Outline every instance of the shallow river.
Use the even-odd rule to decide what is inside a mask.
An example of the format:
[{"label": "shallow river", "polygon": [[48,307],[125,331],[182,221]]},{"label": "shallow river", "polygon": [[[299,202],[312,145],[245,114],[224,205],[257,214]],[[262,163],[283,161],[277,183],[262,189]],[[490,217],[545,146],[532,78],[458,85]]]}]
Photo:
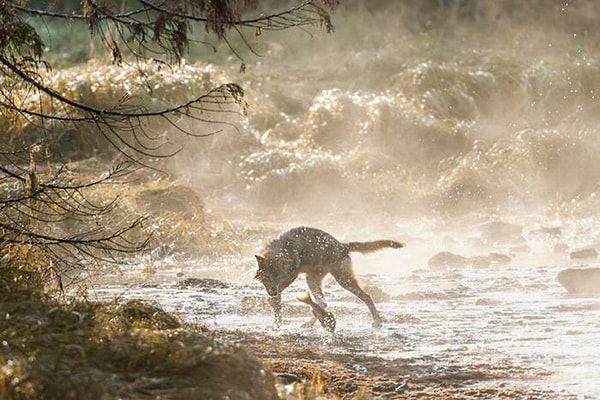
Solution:
[{"label": "shallow river", "polygon": [[[169,310],[177,312],[185,321],[202,323],[214,329],[236,329],[297,338],[298,344],[313,344],[332,352],[348,352],[379,356],[388,360],[401,359],[421,360],[431,368],[440,370],[473,366],[480,370],[504,364],[520,368],[546,371],[527,378],[521,385],[554,390],[565,395],[572,394],[574,398],[600,398],[600,297],[575,297],[567,295],[566,290],[556,282],[556,274],[570,263],[565,256],[550,256],[547,250],[555,239],[541,240],[530,235],[527,240],[532,247],[525,255],[515,257],[511,263],[478,268],[469,266],[432,270],[425,265],[432,246],[443,248],[445,241],[415,240],[400,252],[389,251],[367,256],[353,256],[356,271],[365,287],[381,291],[374,297],[386,323],[381,330],[372,330],[368,309],[331,280],[326,279],[324,288],[329,307],[337,317],[337,332],[331,338],[318,325],[309,330],[299,327],[309,316],[309,308],[294,299],[307,288],[302,277],[283,293],[284,324],[278,331],[271,328],[272,314],[264,299],[267,293],[252,277],[255,269],[252,257],[164,264],[155,273],[144,278],[141,269],[132,268],[95,286],[91,298],[140,298],[156,301]],[[202,279],[198,281],[184,281],[190,278]]]}]

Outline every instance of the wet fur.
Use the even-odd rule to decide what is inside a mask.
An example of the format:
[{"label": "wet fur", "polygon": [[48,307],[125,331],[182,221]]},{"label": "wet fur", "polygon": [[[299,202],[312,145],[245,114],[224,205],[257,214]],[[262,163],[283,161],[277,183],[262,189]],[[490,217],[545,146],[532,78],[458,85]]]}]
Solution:
[{"label": "wet fur", "polygon": [[[261,255],[257,255],[258,268],[255,278],[264,285],[270,297],[269,301],[274,310],[276,326],[281,324],[281,292],[295,281],[298,276],[302,273],[306,274],[307,284],[316,304],[325,309],[327,305],[322,292],[322,281],[327,274],[331,274],[341,286],[355,295],[366,304],[370,311],[373,321],[373,326],[380,327],[382,320],[370,296],[361,287],[358,280],[353,271],[350,252],[369,253],[387,248],[402,248],[404,244],[391,240],[381,240],[366,242],[357,242],[341,243],[331,235],[321,230],[307,227],[297,227],[286,232],[268,244]],[[314,318],[305,325],[312,325],[317,320]]]}]

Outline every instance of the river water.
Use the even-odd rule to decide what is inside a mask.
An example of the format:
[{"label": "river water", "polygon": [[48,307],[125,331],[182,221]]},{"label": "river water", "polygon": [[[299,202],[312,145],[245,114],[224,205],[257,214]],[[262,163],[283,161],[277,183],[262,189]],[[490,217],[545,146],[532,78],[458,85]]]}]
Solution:
[{"label": "river water", "polygon": [[[553,390],[566,396],[591,399],[600,397],[600,357],[597,350],[600,345],[600,296],[570,296],[555,279],[559,271],[570,266],[594,265],[594,260],[570,262],[566,253],[554,253],[553,248],[560,241],[576,247],[578,238],[568,233],[557,236],[544,234],[538,228],[527,231],[520,237],[490,244],[481,243],[488,231],[478,224],[458,233],[439,236],[440,229],[425,225],[397,226],[386,236],[405,239],[407,246],[400,251],[390,250],[367,256],[353,256],[356,271],[365,287],[371,291],[386,322],[381,330],[373,330],[367,308],[331,280],[326,280],[324,288],[329,307],[337,319],[337,332],[331,338],[318,325],[313,329],[304,329],[299,326],[308,319],[309,309],[294,298],[307,289],[302,277],[283,293],[284,324],[279,330],[271,328],[272,313],[265,301],[266,293],[260,284],[252,280],[255,269],[253,257],[229,257],[216,260],[198,260],[183,262],[162,262],[155,273],[144,275],[143,267],[131,267],[121,275],[107,276],[91,290],[92,298],[104,300],[112,298],[140,298],[157,302],[168,310],[176,312],[184,321],[201,323],[213,329],[238,330],[264,334],[318,346],[326,351],[377,356],[390,360],[410,360],[424,363],[431,372],[470,368],[493,370],[503,366],[535,371],[520,385]],[[489,254],[490,251],[512,254],[512,262],[490,265],[468,264],[430,269],[427,261],[439,249],[469,256]],[[512,384],[514,378],[508,375],[496,383]],[[590,226],[589,221],[585,224],[596,236],[599,226]],[[260,243],[249,243],[250,247],[259,249]],[[562,226],[562,231],[569,232],[569,226]],[[582,227],[570,227],[576,232]]]}]

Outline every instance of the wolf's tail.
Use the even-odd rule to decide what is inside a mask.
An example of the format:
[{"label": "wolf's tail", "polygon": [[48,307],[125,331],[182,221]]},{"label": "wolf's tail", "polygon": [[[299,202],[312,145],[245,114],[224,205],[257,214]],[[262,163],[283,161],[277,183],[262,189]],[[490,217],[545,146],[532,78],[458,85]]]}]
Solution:
[{"label": "wolf's tail", "polygon": [[391,240],[376,240],[378,241],[360,242],[352,242],[344,243],[347,248],[349,252],[358,252],[366,254],[378,251],[387,248],[392,248],[396,249],[404,247],[403,243]]}]

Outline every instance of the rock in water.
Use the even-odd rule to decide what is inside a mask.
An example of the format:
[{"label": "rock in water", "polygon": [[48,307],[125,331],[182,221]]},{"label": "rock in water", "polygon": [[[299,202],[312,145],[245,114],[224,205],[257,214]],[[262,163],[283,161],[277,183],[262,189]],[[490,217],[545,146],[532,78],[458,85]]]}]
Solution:
[{"label": "rock in water", "polygon": [[586,248],[575,250],[574,250],[569,254],[569,258],[573,260],[574,259],[595,259],[599,256],[597,252],[594,248],[590,247],[591,248]]},{"label": "rock in water", "polygon": [[225,289],[229,287],[229,285],[223,282],[216,279],[206,278],[187,278],[177,283],[177,287],[181,289],[188,289],[195,288],[204,290],[219,289]]},{"label": "rock in water", "polygon": [[453,268],[465,266],[469,263],[468,258],[460,255],[445,251],[443,251],[436,254],[428,260],[428,266],[430,269],[434,269]]},{"label": "rock in water", "polygon": [[571,268],[561,271],[557,276],[557,280],[562,286],[566,288],[569,293],[574,294],[600,294],[600,268],[591,267],[593,268]]},{"label": "rock in water", "polygon": [[380,288],[376,286],[368,285],[364,285],[363,290],[369,294],[374,302],[377,303],[386,302],[390,301],[391,297],[391,296]]}]

